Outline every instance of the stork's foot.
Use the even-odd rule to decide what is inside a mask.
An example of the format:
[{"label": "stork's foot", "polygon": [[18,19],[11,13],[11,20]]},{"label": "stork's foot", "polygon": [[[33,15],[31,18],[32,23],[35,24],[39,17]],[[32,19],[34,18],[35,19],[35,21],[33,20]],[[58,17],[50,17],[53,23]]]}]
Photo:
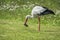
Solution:
[{"label": "stork's foot", "polygon": [[28,27],[27,23],[26,25],[25,23],[24,26]]}]

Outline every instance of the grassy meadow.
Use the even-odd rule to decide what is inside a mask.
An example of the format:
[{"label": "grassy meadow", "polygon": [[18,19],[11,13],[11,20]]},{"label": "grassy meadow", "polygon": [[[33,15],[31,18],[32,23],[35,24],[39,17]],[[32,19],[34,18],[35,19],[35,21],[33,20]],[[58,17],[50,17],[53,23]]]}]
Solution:
[{"label": "grassy meadow", "polygon": [[[0,40],[60,40],[60,0],[0,0]],[[28,23],[29,27],[26,27],[22,24],[24,24],[24,20],[26,15],[30,14],[33,7],[37,5],[39,5],[47,7],[55,12],[56,15],[49,15],[41,16],[40,21],[40,26],[41,24],[40,31],[39,33],[38,28],[38,22],[37,18],[31,19],[28,20]]]}]

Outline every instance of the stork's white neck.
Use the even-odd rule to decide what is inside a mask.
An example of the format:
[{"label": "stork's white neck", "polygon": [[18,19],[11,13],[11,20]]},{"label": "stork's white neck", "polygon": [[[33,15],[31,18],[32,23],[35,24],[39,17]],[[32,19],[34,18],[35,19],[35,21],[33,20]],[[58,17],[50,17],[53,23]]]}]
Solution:
[{"label": "stork's white neck", "polygon": [[33,18],[33,16],[29,15],[27,15],[26,18]]}]

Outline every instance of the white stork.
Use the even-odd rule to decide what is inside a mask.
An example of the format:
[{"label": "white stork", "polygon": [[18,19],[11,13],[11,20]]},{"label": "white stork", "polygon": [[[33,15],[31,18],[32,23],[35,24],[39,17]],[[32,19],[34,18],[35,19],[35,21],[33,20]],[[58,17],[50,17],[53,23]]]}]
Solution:
[{"label": "white stork", "polygon": [[32,10],[31,15],[27,15],[24,23],[25,26],[28,27],[27,22],[29,18],[33,18],[37,17],[38,18],[39,28],[39,32],[40,30],[40,16],[42,15],[51,14],[55,15],[55,13],[51,10],[45,7],[39,6],[35,6]]}]

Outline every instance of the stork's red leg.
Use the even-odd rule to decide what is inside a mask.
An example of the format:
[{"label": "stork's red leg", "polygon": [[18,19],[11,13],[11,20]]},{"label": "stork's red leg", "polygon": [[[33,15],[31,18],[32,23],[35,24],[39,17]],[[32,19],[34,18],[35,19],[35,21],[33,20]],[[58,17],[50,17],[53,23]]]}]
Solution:
[{"label": "stork's red leg", "polygon": [[38,31],[40,31],[40,16],[38,16]]}]

